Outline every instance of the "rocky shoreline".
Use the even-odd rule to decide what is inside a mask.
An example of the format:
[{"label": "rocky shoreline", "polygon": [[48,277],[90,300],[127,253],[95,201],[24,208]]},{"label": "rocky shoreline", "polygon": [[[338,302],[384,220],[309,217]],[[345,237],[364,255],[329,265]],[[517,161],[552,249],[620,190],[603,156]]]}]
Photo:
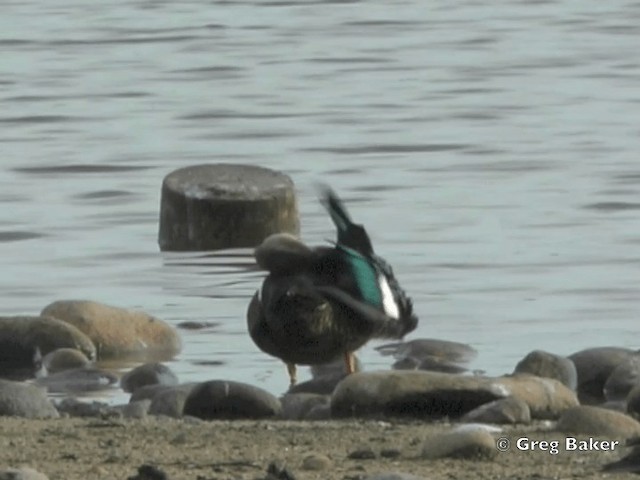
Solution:
[{"label": "rocky shoreline", "polygon": [[[529,352],[508,375],[493,377],[467,372],[464,364],[477,353],[471,346],[435,339],[415,339],[381,347],[383,353],[396,356],[393,370],[361,371],[346,376],[342,362],[312,368],[314,379],[296,385],[279,397],[253,385],[221,379],[185,384],[165,365],[149,359],[164,355],[169,358],[180,350],[180,337],[173,327],[146,314],[90,302],[63,301],[48,306],[40,317],[0,317],[0,345],[14,347],[0,362],[5,378],[24,370],[31,379],[0,380],[0,420],[3,434],[0,446],[0,468],[19,469],[22,465],[35,470],[0,470],[0,479],[66,479],[81,478],[290,480],[294,479],[399,480],[471,478],[623,478],[640,469],[639,439],[640,360],[637,351],[614,347],[592,348],[564,357],[541,351]],[[128,404],[118,405],[77,400],[76,393],[116,386],[132,394]],[[133,354],[140,358],[140,365],[121,377],[95,368],[95,359]],[[65,398],[52,400],[46,392],[63,392]]]},{"label": "rocky shoreline", "polygon": [[477,451],[460,458],[430,458],[427,452],[434,439],[442,439],[452,428],[451,424],[391,419],[308,421],[206,421],[149,417],[141,420],[110,420],[71,418],[49,420],[1,419],[3,435],[0,451],[0,465],[25,466],[44,473],[47,477],[25,476],[16,478],[83,479],[152,479],[168,478],[174,480],[218,479],[267,480],[315,479],[340,480],[376,480],[527,479],[621,479],[634,478],[634,474],[601,472],[602,466],[620,458],[628,449],[573,451],[560,450],[556,455],[544,449],[526,450],[518,449],[516,443],[520,438],[551,442],[565,439],[567,435],[552,429],[544,422],[525,427],[505,427],[499,435],[510,440],[511,448],[503,453],[493,446],[493,453]]}]

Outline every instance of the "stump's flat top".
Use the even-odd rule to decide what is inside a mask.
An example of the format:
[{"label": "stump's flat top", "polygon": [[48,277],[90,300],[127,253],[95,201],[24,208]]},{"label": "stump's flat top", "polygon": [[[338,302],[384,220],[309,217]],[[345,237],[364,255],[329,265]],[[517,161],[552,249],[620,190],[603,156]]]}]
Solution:
[{"label": "stump's flat top", "polygon": [[188,197],[202,199],[208,198],[253,200],[267,197],[284,190],[294,190],[293,181],[284,173],[253,165],[219,164],[204,164],[202,165],[191,166],[176,170],[165,177],[164,187],[182,193]]}]

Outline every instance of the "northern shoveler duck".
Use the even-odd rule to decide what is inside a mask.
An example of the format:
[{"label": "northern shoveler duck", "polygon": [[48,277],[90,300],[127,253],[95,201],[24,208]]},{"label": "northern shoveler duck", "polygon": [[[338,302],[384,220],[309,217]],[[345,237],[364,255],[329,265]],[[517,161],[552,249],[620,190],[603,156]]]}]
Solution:
[{"label": "northern shoveler duck", "polygon": [[416,328],[418,320],[414,314],[411,300],[401,288],[390,266],[380,257],[375,254],[369,237],[363,226],[354,224],[342,203],[333,191],[326,187],[322,191],[321,201],[327,209],[337,229],[337,244],[312,249],[290,234],[276,234],[269,237],[254,251],[257,264],[269,273],[251,301],[247,313],[247,319],[250,336],[261,350],[286,362],[292,386],[296,381],[296,364],[311,365],[329,362],[343,354],[349,374],[354,371],[353,352],[365,344],[371,338],[401,338]]}]

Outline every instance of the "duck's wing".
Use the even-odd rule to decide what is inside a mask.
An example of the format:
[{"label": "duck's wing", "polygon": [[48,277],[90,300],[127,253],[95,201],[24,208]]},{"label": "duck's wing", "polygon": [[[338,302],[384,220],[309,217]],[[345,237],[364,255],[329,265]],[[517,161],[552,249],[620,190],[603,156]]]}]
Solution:
[{"label": "duck's wing", "polygon": [[348,247],[366,256],[373,254],[373,249],[371,241],[363,225],[355,224],[348,213],[343,203],[332,189],[325,185],[320,186],[320,200],[323,205],[328,211],[337,230],[337,243]]},{"label": "duck's wing", "polygon": [[375,254],[369,237],[364,227],[353,222],[344,205],[334,191],[324,184],[321,188],[320,200],[328,211],[337,229],[337,240],[336,251],[342,253],[345,261],[349,264],[352,275],[348,280],[352,285],[344,285],[339,282],[338,286],[352,294],[356,294],[363,301],[372,305],[382,311],[388,316],[397,318],[403,325],[403,330],[405,334],[417,328],[418,318],[414,315],[412,301],[401,287],[393,273],[391,266],[382,258]]},{"label": "duck's wing", "polygon": [[250,336],[256,345],[263,351],[273,356],[280,358],[282,357],[282,349],[274,342],[271,332],[267,323],[259,291],[254,294],[247,311],[247,324]]},{"label": "duck's wing", "polygon": [[394,274],[391,266],[380,256],[373,254],[371,258],[372,262],[376,265],[377,270],[383,275],[387,283],[395,305],[396,305],[399,313],[398,317],[404,320],[406,325],[406,333],[412,331],[417,327],[418,319],[413,312],[413,304],[412,300],[401,286]]},{"label": "duck's wing", "polygon": [[353,312],[358,320],[368,324],[370,328],[368,330],[374,332],[373,336],[387,338],[402,338],[406,332],[405,327],[402,321],[389,317],[380,310],[369,304],[358,300],[344,291],[338,288],[329,286],[316,286],[317,291],[321,293],[330,300],[341,304]]},{"label": "duck's wing", "polygon": [[418,319],[413,313],[413,306],[411,300],[400,286],[390,266],[380,257],[374,254],[369,258],[354,250],[338,244],[334,250],[332,262],[338,265],[347,265],[348,274],[336,277],[335,285],[352,296],[377,310],[387,317],[391,317],[403,324],[403,335],[415,329],[417,325]]}]

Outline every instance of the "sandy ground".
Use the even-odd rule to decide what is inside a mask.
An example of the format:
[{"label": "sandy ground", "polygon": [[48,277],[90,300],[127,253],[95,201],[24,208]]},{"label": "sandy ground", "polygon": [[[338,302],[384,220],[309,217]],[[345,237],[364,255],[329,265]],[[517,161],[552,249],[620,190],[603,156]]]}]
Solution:
[{"label": "sandy ground", "polygon": [[[419,458],[424,437],[444,430],[447,426],[416,421],[343,421],[309,422],[267,421],[225,421],[201,422],[155,418],[140,420],[61,419],[55,420],[29,420],[1,417],[0,422],[0,467],[28,466],[48,475],[51,480],[100,479],[125,479],[135,475],[139,466],[148,463],[158,466],[173,480],[185,479],[196,480],[264,479],[268,464],[274,460],[284,463],[297,480],[325,479],[358,480],[375,473],[396,472],[419,475],[430,480],[477,479],[626,479],[639,477],[628,473],[618,474],[599,472],[601,466],[626,454],[627,450],[621,447],[612,452],[579,453],[562,451],[556,455],[543,452],[522,452],[515,449],[499,454],[492,460],[427,460]],[[513,441],[522,436],[538,439],[564,439],[566,434],[508,429],[504,435]],[[305,458],[311,455],[329,457],[330,465],[319,471],[305,469]],[[374,459],[351,459],[348,454],[362,448],[373,450],[378,456]],[[396,450],[396,458],[387,458],[380,455],[382,450]]]}]

